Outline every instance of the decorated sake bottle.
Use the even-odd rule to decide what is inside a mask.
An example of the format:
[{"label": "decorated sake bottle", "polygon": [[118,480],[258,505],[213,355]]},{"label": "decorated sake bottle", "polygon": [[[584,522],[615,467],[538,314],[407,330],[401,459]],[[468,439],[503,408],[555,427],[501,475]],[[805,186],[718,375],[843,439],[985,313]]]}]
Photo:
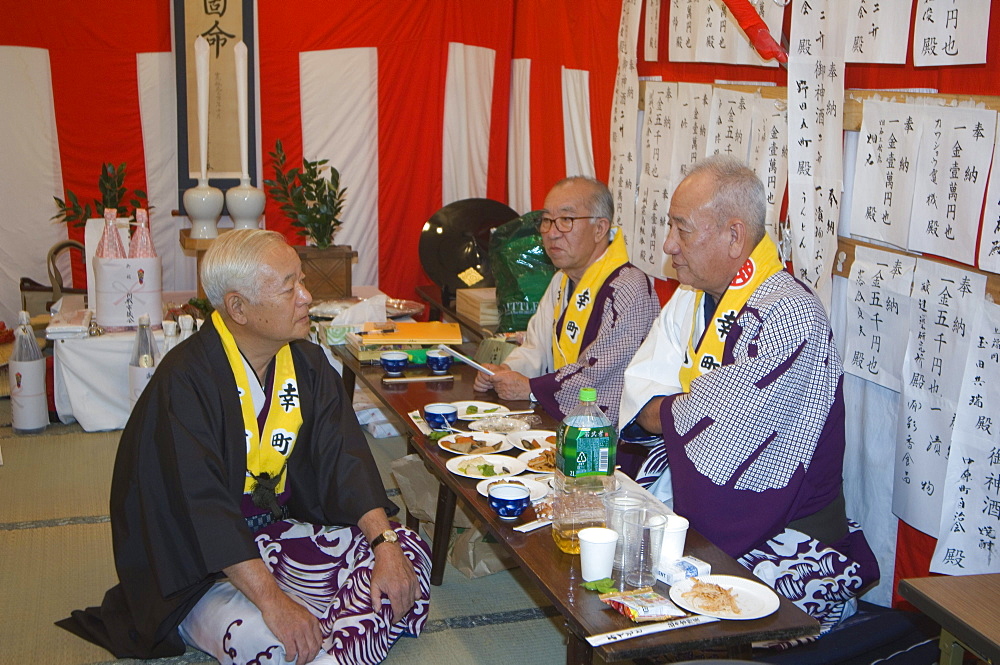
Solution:
[{"label": "decorated sake bottle", "polygon": [[114,259],[122,259],[127,258],[126,254],[117,226],[117,209],[106,207],[104,211],[105,225],[98,245],[95,251],[95,258]]},{"label": "decorated sake bottle", "polygon": [[34,434],[43,432],[47,427],[49,419],[46,391],[46,364],[30,323],[30,314],[22,310],[19,314],[19,324],[15,331],[15,341],[8,367],[12,413],[12,428],[15,434]]},{"label": "decorated sake bottle", "polygon": [[135,405],[152,376],[159,361],[159,352],[150,325],[149,314],[142,314],[139,318],[129,366],[129,386],[130,410]]},{"label": "decorated sake bottle", "polygon": [[156,254],[149,227],[148,210],[141,208],[136,210],[136,219],[137,225],[129,244],[128,258],[156,258]]}]

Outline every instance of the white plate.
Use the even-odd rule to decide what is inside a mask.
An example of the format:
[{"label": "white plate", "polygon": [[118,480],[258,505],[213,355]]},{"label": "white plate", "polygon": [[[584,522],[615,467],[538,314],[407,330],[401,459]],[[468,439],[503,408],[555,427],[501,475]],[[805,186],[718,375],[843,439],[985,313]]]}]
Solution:
[{"label": "white plate", "polygon": [[[472,401],[458,401],[451,403],[458,409],[457,418],[464,420],[475,420],[486,416],[503,414],[510,410],[508,407],[495,403],[471,400]],[[471,406],[475,406],[478,410],[476,413],[468,414],[467,409]],[[485,413],[488,409],[489,413]]]},{"label": "white plate", "polygon": [[526,421],[511,417],[497,416],[478,419],[471,422],[468,426],[470,430],[485,432],[507,433],[511,432],[528,430],[530,426]]},{"label": "white plate", "polygon": [[[475,479],[494,478],[516,475],[523,472],[526,468],[525,463],[515,458],[505,455],[490,454],[486,455],[460,455],[450,459],[445,463],[448,470],[457,475]],[[496,476],[485,476],[477,472],[471,472],[467,473],[459,470],[459,467],[475,457],[482,457],[489,463],[493,464],[496,472]],[[503,472],[501,468],[506,468],[508,472]]]},{"label": "white plate", "polygon": [[447,452],[455,454],[463,454],[449,447],[450,444],[454,442],[456,437],[461,436],[472,436],[477,442],[481,442],[485,445],[490,445],[501,444],[496,452],[503,452],[509,450],[513,447],[503,434],[483,433],[470,433],[460,434],[450,434],[438,440],[439,447]]},{"label": "white plate", "polygon": [[[518,476],[515,480],[522,483],[529,489],[531,502],[534,502],[544,498],[550,490],[549,486],[541,482],[527,478],[523,476]],[[497,479],[487,478],[478,483],[476,489],[483,497],[488,497],[488,489],[489,485],[497,481]]]},{"label": "white plate", "polygon": [[526,471],[533,474],[550,475],[555,471],[549,472],[538,471],[527,466],[528,462],[544,452],[543,448],[538,450],[527,451],[518,455],[517,459],[525,464]]},{"label": "white plate", "polygon": [[704,582],[716,584],[731,590],[741,611],[740,615],[729,612],[713,612],[702,610],[690,600],[681,596],[694,586],[693,578],[686,579],[672,586],[669,592],[670,599],[678,606],[690,612],[722,619],[750,620],[768,616],[778,609],[780,602],[776,593],[769,587],[761,583],[739,577],[726,575],[708,575],[697,578]]},{"label": "white plate", "polygon": [[555,443],[551,444],[545,441],[546,437],[550,436],[555,437],[556,432],[548,430],[528,430],[526,431],[517,431],[508,433],[507,438],[513,446],[523,451],[536,450],[540,450],[541,448],[533,449],[527,448],[524,444],[524,440],[535,441],[543,447],[555,447]]}]

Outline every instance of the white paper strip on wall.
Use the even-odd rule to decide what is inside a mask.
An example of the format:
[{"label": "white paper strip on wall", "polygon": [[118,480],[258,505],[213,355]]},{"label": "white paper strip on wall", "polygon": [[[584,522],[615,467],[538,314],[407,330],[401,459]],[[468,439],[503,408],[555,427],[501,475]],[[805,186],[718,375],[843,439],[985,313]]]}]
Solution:
[{"label": "white paper strip on wall", "polygon": [[752,116],[752,135],[749,164],[764,183],[767,196],[767,213],[766,222],[768,233],[774,242],[779,245],[779,217],[788,174],[787,113],[785,100],[766,99],[758,95],[753,98]]},{"label": "white paper strip on wall", "polygon": [[856,0],[851,4],[851,9],[847,16],[846,61],[850,63],[868,63],[901,64],[905,63],[912,4],[911,0]]},{"label": "white paper strip on wall", "polygon": [[644,34],[644,60],[647,62],[658,62],[661,10],[661,0],[646,0]]},{"label": "white paper strip on wall", "polygon": [[965,368],[962,390],[958,402],[954,429],[943,488],[943,498],[937,544],[930,565],[930,571],[935,573],[968,575],[1000,572],[1000,545],[997,540],[1000,533],[1000,432],[1000,306],[982,301],[976,323],[970,325],[971,346]]},{"label": "white paper strip on wall", "polygon": [[670,180],[678,185],[688,173],[690,167],[706,155],[705,147],[707,142],[709,117],[711,112],[712,85],[706,84],[679,82],[677,91],[676,114],[674,121],[674,137],[672,149]]},{"label": "white paper strip on wall", "polygon": [[917,177],[917,156],[924,125],[919,119],[919,109],[911,105],[865,99],[857,154],[851,211],[851,234],[886,242],[900,248],[907,246],[911,211]]},{"label": "white paper strip on wall", "polygon": [[610,146],[611,158],[608,185],[615,202],[615,219],[624,231],[627,248],[631,249],[631,238],[635,231],[635,201],[637,193],[638,163],[636,157],[637,139],[639,83],[636,68],[636,53],[640,8],[639,0],[623,0],[618,35],[618,63],[612,108]]},{"label": "white paper strip on wall", "polygon": [[707,129],[706,155],[725,154],[736,158],[746,163],[748,162],[752,132],[753,113],[751,111],[755,94],[717,87],[713,87],[713,92]]},{"label": "white paper strip on wall", "polygon": [[913,45],[914,66],[942,66],[986,63],[986,59],[991,6],[991,0],[922,0],[918,3],[914,26]]},{"label": "white paper strip on wall", "polygon": [[963,372],[971,343],[971,330],[977,309],[981,308],[985,292],[986,276],[918,258],[914,274],[908,342],[901,379],[902,385],[895,451],[895,477],[893,489],[893,512],[911,526],[933,537],[938,536],[948,453],[958,401],[961,397]]},{"label": "white paper strip on wall", "polygon": [[[982,270],[1000,274],[1000,141],[995,138],[992,162],[986,196],[986,202],[982,222],[981,235],[978,252],[978,267]],[[1000,136],[1000,121],[997,125],[997,135]]]},{"label": "white paper strip on wall", "polygon": [[976,242],[990,162],[993,153],[998,113],[992,110],[933,106],[916,107],[924,127],[921,146],[916,166],[917,173],[907,247],[912,251],[929,253],[971,265],[975,258]]},{"label": "white paper strip on wall", "polygon": [[668,57],[670,62],[690,62],[695,61],[695,50],[697,42],[697,34],[696,22],[702,15],[702,5],[711,0],[671,0],[669,15],[668,44]]},{"label": "white paper strip on wall", "polygon": [[847,323],[846,327],[844,369],[849,373],[897,392],[901,390],[901,375],[906,346],[899,342],[909,336],[911,289],[916,257],[857,246],[847,288],[847,300],[844,304]]},{"label": "white paper strip on wall", "polygon": [[[774,59],[764,60],[756,51],[725,4],[722,0],[704,0],[698,7],[701,13],[700,18],[695,24],[695,61],[702,62],[778,67],[778,63]],[[772,35],[781,35],[784,12],[782,5],[764,0],[755,0],[752,5],[767,26]]]},{"label": "white paper strip on wall", "polygon": [[675,107],[677,96],[677,83],[667,82],[646,82],[644,123],[640,143],[642,151],[642,171],[640,175],[635,228],[630,257],[632,263],[653,277],[662,278],[664,274],[664,262],[663,243],[666,231],[666,220],[672,193],[675,186],[669,178],[671,151],[674,137]]}]

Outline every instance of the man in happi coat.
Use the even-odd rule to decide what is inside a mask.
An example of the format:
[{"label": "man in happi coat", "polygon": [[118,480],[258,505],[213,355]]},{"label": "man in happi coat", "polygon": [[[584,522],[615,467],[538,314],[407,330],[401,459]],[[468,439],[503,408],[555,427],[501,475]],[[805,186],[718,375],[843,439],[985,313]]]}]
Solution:
[{"label": "man in happi coat", "polygon": [[477,391],[493,389],[504,400],[529,400],[538,402],[553,418],[561,419],[577,405],[580,388],[596,387],[599,407],[616,424],[624,370],[655,319],[660,304],[648,277],[629,262],[621,229],[612,225],[614,201],[605,184],[587,177],[571,177],[558,182],[547,195],[538,228],[544,249],[557,270],[528,324],[522,344],[508,355],[502,365],[486,365],[496,373],[492,376],[479,372],[474,385]]},{"label": "man in happi coat", "polygon": [[77,612],[59,624],[111,650],[117,657],[163,657],[183,653],[186,643],[211,654],[224,664],[253,662],[378,663],[401,634],[417,635],[426,621],[429,603],[429,551],[416,534],[387,520],[398,509],[390,502],[341,380],[318,345],[308,342],[310,293],[305,288],[298,256],[278,232],[236,229],[216,239],[204,257],[200,278],[215,311],[196,334],[167,353],[136,405],[121,438],[111,485],[111,523],[119,584],[108,591],[101,606]]},{"label": "man in happi coat", "polygon": [[626,372],[621,411],[624,437],[662,433],[662,441],[652,449],[638,478],[652,481],[650,490],[690,521],[692,526],[774,588],[819,620],[823,633],[854,612],[858,593],[878,579],[878,566],[859,526],[846,518],[841,474],[845,444],[842,366],[824,307],[814,294],[784,269],[775,245],[765,232],[766,191],[752,170],[730,157],[712,157],[694,166],[672,196],[664,251],[670,256],[682,286],[667,303]]}]

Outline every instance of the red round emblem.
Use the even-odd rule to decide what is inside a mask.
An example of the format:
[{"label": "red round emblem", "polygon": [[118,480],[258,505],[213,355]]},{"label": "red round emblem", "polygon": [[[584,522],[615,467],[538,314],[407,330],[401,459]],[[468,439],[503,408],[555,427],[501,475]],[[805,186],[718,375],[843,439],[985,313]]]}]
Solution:
[{"label": "red round emblem", "polygon": [[730,285],[731,287],[738,288],[743,287],[751,281],[755,272],[755,264],[752,259],[748,258],[744,264],[734,277]]}]

